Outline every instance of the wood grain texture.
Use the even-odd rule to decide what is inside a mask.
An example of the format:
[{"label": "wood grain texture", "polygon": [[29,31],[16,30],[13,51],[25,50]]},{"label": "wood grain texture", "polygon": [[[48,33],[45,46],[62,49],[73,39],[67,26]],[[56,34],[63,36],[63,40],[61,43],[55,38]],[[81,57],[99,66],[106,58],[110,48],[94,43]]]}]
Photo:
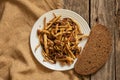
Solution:
[{"label": "wood grain texture", "polygon": [[115,30],[115,34],[116,40],[115,38],[116,42],[116,80],[120,80],[120,14],[118,14],[116,15],[117,19],[117,25]]},{"label": "wood grain texture", "polygon": [[5,3],[2,1],[0,1],[0,20],[1,20],[3,12],[5,7]]},{"label": "wood grain texture", "polygon": [[116,44],[115,46],[116,50],[115,48],[116,52],[116,80],[120,80],[120,0],[116,0],[116,18],[117,22],[116,20],[117,24],[117,25],[115,29],[115,38]]},{"label": "wood grain texture", "polygon": [[[86,0],[64,0],[64,8],[67,9],[71,10],[79,14],[89,23],[89,0],[84,1]],[[79,75],[80,79],[81,80],[90,80],[90,76],[83,76]]]},{"label": "wood grain texture", "polygon": [[116,13],[120,15],[120,0],[116,0]]},{"label": "wood grain texture", "polygon": [[115,80],[115,61],[114,57],[115,59],[115,55],[114,51],[115,53],[114,47],[115,43],[114,45],[114,30],[116,26],[115,19],[116,21],[115,16],[115,0],[91,0],[91,25],[93,25],[97,23],[103,24],[104,25],[108,27],[111,31],[113,38],[113,52],[112,52],[110,57],[108,61],[107,62],[104,67],[103,67],[95,74],[91,76],[91,80]]},{"label": "wood grain texture", "polygon": [[67,9],[74,11],[79,14],[89,23],[89,0],[84,1],[86,0],[64,0],[64,8]]}]

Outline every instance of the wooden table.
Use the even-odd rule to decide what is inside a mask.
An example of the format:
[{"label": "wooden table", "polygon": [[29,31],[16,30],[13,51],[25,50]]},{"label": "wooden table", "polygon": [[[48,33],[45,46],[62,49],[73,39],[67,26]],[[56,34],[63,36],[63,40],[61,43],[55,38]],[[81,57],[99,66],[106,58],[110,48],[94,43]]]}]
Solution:
[{"label": "wooden table", "polygon": [[90,76],[85,77],[87,76],[82,77],[85,78],[82,80],[120,80],[120,0],[64,0],[64,8],[72,10],[76,12],[82,16],[88,23],[90,27],[91,27],[97,23],[103,24],[104,25],[110,28],[113,35],[113,52],[111,54],[110,58],[105,65],[105,66],[100,69],[97,73]]},{"label": "wooden table", "polygon": [[[80,77],[80,80],[120,80],[120,0],[63,0],[64,2],[64,8],[72,10],[76,12],[82,16],[88,23],[91,28],[94,24],[99,23],[100,23],[110,28],[113,35],[113,52],[112,52],[110,57],[108,61],[107,62],[104,67],[103,67],[96,73],[92,75],[88,76],[84,76]],[[0,8],[0,12],[1,13],[2,13],[2,6],[0,3],[1,10]],[[0,18],[1,16],[1,14],[0,14]]]}]

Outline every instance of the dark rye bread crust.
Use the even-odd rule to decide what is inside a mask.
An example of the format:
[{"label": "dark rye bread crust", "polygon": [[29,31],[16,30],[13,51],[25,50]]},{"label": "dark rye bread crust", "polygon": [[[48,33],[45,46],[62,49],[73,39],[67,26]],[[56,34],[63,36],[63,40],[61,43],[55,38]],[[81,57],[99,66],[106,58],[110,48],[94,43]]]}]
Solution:
[{"label": "dark rye bread crust", "polygon": [[98,24],[96,26],[92,27],[91,32],[89,36],[88,40],[82,52],[78,57],[78,58],[77,62],[76,62],[74,67],[76,72],[82,75],[89,75],[95,73],[97,71],[104,65],[108,58],[112,50],[112,37],[109,30],[105,26]]}]

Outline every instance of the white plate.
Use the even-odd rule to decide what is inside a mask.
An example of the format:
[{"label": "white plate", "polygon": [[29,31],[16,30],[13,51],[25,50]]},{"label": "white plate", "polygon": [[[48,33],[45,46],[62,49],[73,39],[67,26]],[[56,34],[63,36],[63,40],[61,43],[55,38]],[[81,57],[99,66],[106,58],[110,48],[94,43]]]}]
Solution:
[{"label": "white plate", "polygon": [[[52,64],[48,62],[44,62],[43,59],[44,59],[42,55],[41,56],[41,52],[42,48],[40,47],[38,48],[36,52],[35,51],[36,46],[40,43],[39,42],[36,32],[37,34],[37,29],[42,29],[43,27],[43,21],[44,17],[48,18],[46,20],[47,22],[51,19],[53,18],[53,13],[55,13],[57,15],[62,15],[62,19],[64,17],[69,17],[77,21],[80,26],[81,29],[84,34],[88,34],[90,33],[90,29],[87,23],[81,16],[74,12],[69,10],[63,9],[55,9],[57,10],[53,10],[48,12],[44,14],[38,19],[34,25],[32,30],[31,32],[30,39],[30,43],[33,54],[38,61],[44,66],[50,69],[54,70],[58,70],[62,71],[71,69],[73,68],[75,63],[77,59],[74,60],[73,65],[72,63],[69,67],[68,65],[62,66],[61,66],[58,61],[56,64]],[[83,48],[87,40],[88,39],[84,40],[83,41],[79,43],[79,47],[80,46]]]}]

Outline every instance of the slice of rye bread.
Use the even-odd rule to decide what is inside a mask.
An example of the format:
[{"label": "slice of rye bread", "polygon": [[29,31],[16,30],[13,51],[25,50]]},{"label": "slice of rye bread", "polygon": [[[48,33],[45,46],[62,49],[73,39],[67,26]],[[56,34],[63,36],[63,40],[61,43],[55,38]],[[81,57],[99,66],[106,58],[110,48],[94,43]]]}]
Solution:
[{"label": "slice of rye bread", "polygon": [[110,31],[104,26],[100,24],[98,24],[93,27],[92,28],[90,34],[88,38],[88,40],[80,55],[79,54],[78,58],[77,62],[76,62],[74,67],[76,72],[79,74],[84,75],[89,75],[95,73],[97,71],[104,65],[108,58],[112,50],[112,37]]}]

